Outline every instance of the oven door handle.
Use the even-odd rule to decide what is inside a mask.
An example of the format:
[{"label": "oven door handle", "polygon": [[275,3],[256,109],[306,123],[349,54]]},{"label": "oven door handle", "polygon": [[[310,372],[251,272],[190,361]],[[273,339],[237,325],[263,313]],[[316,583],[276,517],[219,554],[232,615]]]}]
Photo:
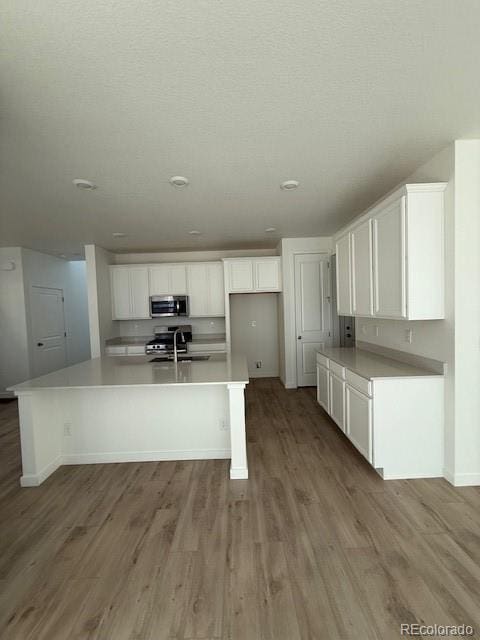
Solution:
[{"label": "oven door handle", "polygon": [[176,307],[177,315],[180,315],[180,302],[177,298],[176,303]]}]

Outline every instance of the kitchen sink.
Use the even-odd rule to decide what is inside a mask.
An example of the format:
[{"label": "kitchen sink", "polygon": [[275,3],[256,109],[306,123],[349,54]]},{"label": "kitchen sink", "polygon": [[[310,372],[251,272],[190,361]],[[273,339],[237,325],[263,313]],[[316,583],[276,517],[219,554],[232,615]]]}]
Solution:
[{"label": "kitchen sink", "polygon": [[[178,355],[177,359],[179,363],[180,362],[187,362],[206,361],[211,357],[208,355]],[[154,358],[149,362],[173,362],[174,360],[173,356],[169,356],[167,357],[158,357]]]}]

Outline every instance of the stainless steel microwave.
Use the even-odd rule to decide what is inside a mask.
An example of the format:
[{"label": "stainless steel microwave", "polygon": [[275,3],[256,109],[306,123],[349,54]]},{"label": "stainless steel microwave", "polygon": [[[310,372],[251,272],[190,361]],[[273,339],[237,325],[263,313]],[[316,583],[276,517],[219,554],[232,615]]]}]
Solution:
[{"label": "stainless steel microwave", "polygon": [[184,295],[167,295],[163,296],[150,296],[150,315],[152,318],[159,317],[164,317],[189,316],[189,305],[188,296]]}]

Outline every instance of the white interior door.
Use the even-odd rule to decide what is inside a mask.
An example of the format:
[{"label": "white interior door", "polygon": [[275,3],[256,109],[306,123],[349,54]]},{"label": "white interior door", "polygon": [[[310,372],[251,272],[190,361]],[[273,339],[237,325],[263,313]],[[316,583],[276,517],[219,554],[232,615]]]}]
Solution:
[{"label": "white interior door", "polygon": [[61,289],[39,287],[33,286],[31,292],[31,324],[33,344],[33,376],[37,377],[62,368],[66,366],[66,344],[63,293]]},{"label": "white interior door", "polygon": [[323,254],[303,254],[295,256],[295,295],[297,346],[297,386],[316,386],[316,353],[319,348],[329,341],[331,321],[330,301],[329,258]]}]

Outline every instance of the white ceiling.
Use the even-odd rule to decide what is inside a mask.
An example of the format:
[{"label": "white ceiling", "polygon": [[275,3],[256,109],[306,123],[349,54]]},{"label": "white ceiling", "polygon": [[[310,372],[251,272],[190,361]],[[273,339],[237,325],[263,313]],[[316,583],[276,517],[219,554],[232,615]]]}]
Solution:
[{"label": "white ceiling", "polygon": [[[0,245],[24,245],[49,252],[77,253],[86,242],[114,249],[234,248],[272,246],[280,236],[329,235],[456,137],[480,137],[480,2],[476,0],[288,0],[146,0],[72,1],[3,0],[1,4],[1,120]],[[73,178],[87,178],[98,184],[98,190],[83,193],[72,185]],[[168,184],[169,177],[180,174],[189,177],[190,187],[179,191]],[[290,192],[280,191],[279,182],[291,178],[300,180],[300,189]],[[115,230],[128,233],[127,239],[112,239]],[[192,228],[203,231],[198,239],[187,235]],[[263,231],[271,225],[278,229],[272,238]]]}]

